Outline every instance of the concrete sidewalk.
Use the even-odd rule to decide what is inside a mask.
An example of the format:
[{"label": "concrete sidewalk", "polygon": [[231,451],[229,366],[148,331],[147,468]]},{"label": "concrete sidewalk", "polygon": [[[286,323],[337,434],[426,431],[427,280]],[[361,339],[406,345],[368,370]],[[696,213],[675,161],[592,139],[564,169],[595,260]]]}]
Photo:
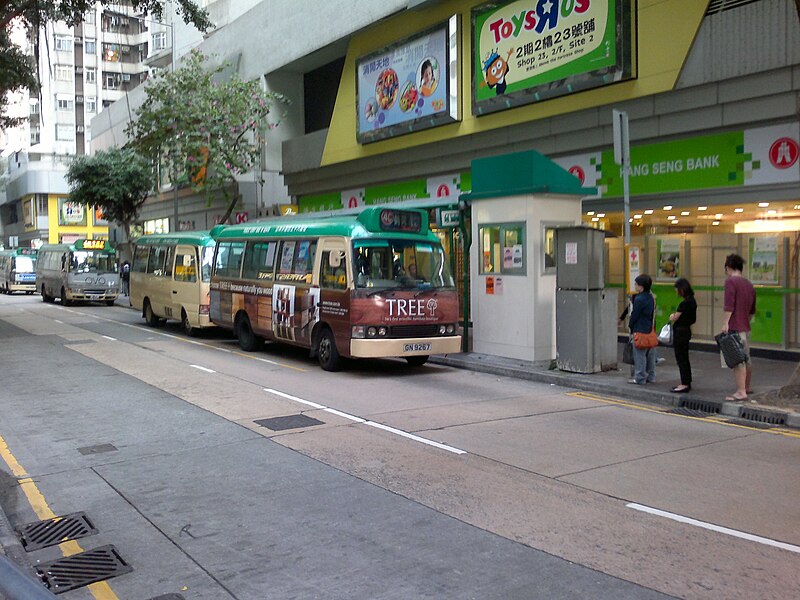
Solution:
[{"label": "concrete sidewalk", "polygon": [[[695,345],[690,353],[693,380],[691,392],[682,394],[670,393],[671,388],[681,383],[672,347],[659,347],[657,355],[665,360],[656,367],[656,383],[641,386],[627,383],[630,378],[630,367],[621,362],[623,344],[619,344],[619,361],[617,370],[591,374],[570,373],[552,369],[550,362],[533,362],[505,358],[473,352],[434,356],[430,359],[433,363],[534,381],[632,400],[726,416],[754,422],[800,428],[800,412],[748,402],[726,402],[725,398],[736,390],[732,370],[721,367],[719,355],[711,345]],[[786,383],[797,365],[797,360],[754,357],[752,385],[755,393],[777,389]],[[704,350],[695,350],[699,346]]]}]

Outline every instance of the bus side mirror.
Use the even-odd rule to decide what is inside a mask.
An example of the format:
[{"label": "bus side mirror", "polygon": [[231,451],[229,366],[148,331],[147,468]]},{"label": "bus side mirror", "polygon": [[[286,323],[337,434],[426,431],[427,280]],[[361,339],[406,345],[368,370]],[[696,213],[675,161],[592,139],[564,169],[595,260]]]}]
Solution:
[{"label": "bus side mirror", "polygon": [[338,251],[332,251],[329,253],[329,257],[328,261],[331,268],[336,269],[340,267],[344,258],[344,252],[340,250]]}]

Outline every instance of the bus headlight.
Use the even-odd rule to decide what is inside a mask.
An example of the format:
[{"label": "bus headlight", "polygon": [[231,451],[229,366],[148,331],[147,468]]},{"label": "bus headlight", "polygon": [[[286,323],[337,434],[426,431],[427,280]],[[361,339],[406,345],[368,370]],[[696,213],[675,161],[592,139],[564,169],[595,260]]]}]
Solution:
[{"label": "bus headlight", "polygon": [[376,337],[377,333],[377,328],[373,326],[369,326],[367,330],[367,337],[372,338]]},{"label": "bus headlight", "polygon": [[453,324],[448,324],[446,330],[448,335],[453,335],[455,332],[455,325]]},{"label": "bus headlight", "polygon": [[439,326],[439,335],[445,335],[446,331],[446,325],[442,324],[440,325]]},{"label": "bus headlight", "polygon": [[361,325],[353,325],[351,331],[351,337],[357,339],[361,339],[365,338],[365,326]]},{"label": "bus headlight", "polygon": [[384,337],[387,335],[388,331],[386,327],[384,326],[382,326],[378,328],[378,336],[383,337]]}]

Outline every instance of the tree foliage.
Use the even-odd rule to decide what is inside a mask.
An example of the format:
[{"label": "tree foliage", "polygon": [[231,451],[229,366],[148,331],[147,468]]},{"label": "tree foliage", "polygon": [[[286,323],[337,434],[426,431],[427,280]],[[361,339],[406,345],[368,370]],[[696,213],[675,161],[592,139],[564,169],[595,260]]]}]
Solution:
[{"label": "tree foliage", "polygon": [[[8,92],[28,89],[33,94],[37,94],[39,89],[38,64],[39,51],[38,44],[38,36],[34,36],[34,57],[27,56],[11,42],[11,28],[16,25],[23,27],[28,33],[37,32],[49,22],[64,21],[71,25],[81,22],[87,12],[95,7],[95,0],[0,0],[0,114],[5,112]],[[206,10],[199,7],[194,0],[172,0],[180,17],[187,23],[191,23],[203,33],[213,27]],[[155,20],[161,20],[163,16],[164,4],[163,0],[128,0],[136,12],[145,11],[152,15]],[[103,6],[114,6],[120,3],[112,0],[100,0]],[[0,127],[7,127],[16,123],[8,119],[1,119]]]},{"label": "tree foliage", "polygon": [[152,163],[129,148],[112,148],[92,155],[77,156],[71,163],[65,178],[70,186],[70,199],[87,206],[101,209],[106,220],[118,223],[124,228],[126,239],[130,239],[130,227],[138,218],[140,210],[152,189],[153,177]]},{"label": "tree foliage", "polygon": [[223,79],[224,65],[207,70],[203,67],[207,59],[200,51],[193,51],[181,68],[173,72],[161,73],[152,78],[145,87],[147,98],[136,111],[137,118],[129,124],[127,132],[131,140],[130,145],[146,156],[152,157],[159,165],[168,169],[173,183],[204,189],[207,194],[222,195],[228,203],[222,222],[229,218],[238,198],[228,190],[235,188],[236,176],[253,171],[260,178],[260,160],[264,131],[278,126],[278,121],[269,121],[268,117],[276,104],[287,102],[281,95],[263,91],[257,81],[244,82],[235,74]]}]

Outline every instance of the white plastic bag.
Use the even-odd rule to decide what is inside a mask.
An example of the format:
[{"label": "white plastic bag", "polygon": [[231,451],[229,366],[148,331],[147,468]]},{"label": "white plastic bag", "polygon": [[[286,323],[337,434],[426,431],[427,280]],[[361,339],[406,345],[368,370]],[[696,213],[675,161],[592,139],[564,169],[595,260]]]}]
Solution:
[{"label": "white plastic bag", "polygon": [[663,344],[668,346],[672,345],[673,341],[673,332],[671,324],[667,323],[662,327],[658,336],[659,342]]}]

